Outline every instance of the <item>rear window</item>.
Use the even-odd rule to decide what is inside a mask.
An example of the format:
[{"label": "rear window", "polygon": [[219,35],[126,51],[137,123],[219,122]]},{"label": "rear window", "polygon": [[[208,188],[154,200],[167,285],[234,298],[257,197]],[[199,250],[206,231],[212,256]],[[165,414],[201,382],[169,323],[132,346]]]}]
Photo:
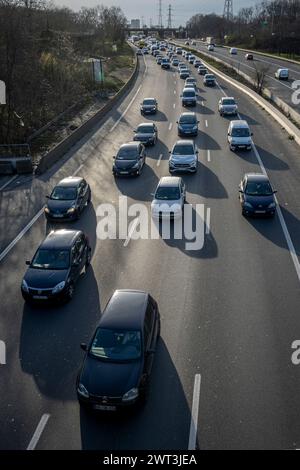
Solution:
[{"label": "rear window", "polygon": [[184,90],[183,93],[183,97],[191,98],[195,97],[195,93],[192,89],[190,90]]},{"label": "rear window", "polygon": [[152,105],[154,106],[156,104],[154,99],[145,99],[143,102],[144,105]]},{"label": "rear window", "polygon": [[235,137],[248,137],[250,136],[250,132],[249,128],[243,127],[234,127],[232,130],[232,136]]},{"label": "rear window", "polygon": [[149,132],[149,134],[154,132],[154,130],[153,126],[141,125],[142,126],[138,126],[137,131],[140,133],[144,133],[148,134]]},{"label": "rear window", "polygon": [[160,200],[178,200],[180,197],[180,192],[178,187],[176,186],[159,186],[157,189],[155,196],[155,199]]},{"label": "rear window", "polygon": [[194,150],[193,145],[189,144],[184,144],[182,145],[175,145],[172,152],[173,155],[192,155],[194,154]]}]

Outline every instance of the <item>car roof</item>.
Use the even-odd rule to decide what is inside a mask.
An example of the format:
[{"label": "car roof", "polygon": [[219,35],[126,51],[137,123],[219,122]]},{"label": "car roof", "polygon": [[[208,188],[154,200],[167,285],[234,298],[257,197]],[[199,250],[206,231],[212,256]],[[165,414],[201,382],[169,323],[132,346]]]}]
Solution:
[{"label": "car roof", "polygon": [[194,95],[196,93],[194,87],[190,87],[192,86],[188,87],[184,87],[183,90],[183,94],[185,91],[194,92]]},{"label": "car roof", "polygon": [[234,100],[235,102],[235,98],[233,97],[228,96],[220,98],[223,100],[221,101],[229,99],[231,100]]},{"label": "car roof", "polygon": [[143,328],[147,302],[149,294],[143,291],[126,289],[122,290],[116,290],[110,299],[104,311],[99,323],[99,327],[104,328],[114,328],[133,329],[137,330]]},{"label": "car roof", "polygon": [[120,148],[121,149],[128,148],[135,149],[142,144],[140,142],[132,141],[121,145]]},{"label": "car roof", "polygon": [[269,181],[269,179],[267,175],[260,173],[248,173],[244,175],[245,179],[246,177],[248,181]]},{"label": "car roof", "polygon": [[81,177],[70,176],[63,179],[56,185],[58,186],[67,187],[71,187],[78,186],[83,180],[83,178]]},{"label": "car roof", "polygon": [[156,101],[156,98],[151,97],[147,97],[143,99],[143,101],[148,100],[152,100]]},{"label": "car roof", "polygon": [[182,114],[181,112],[180,118],[183,117],[195,117],[196,119],[196,113],[194,112],[183,112]]},{"label": "car roof", "polygon": [[249,126],[246,120],[232,120],[230,123],[231,126],[234,127],[246,127],[248,128]]},{"label": "car roof", "polygon": [[65,249],[70,248],[73,244],[74,240],[76,239],[78,235],[82,233],[82,232],[78,230],[61,229],[57,230],[51,231],[41,244],[39,248],[48,249]]},{"label": "car roof", "polygon": [[179,186],[181,179],[181,177],[171,176],[166,176],[161,178],[158,185],[160,186],[164,186],[175,187]]},{"label": "car roof", "polygon": [[194,145],[194,141],[190,139],[184,139],[186,140],[181,139],[183,140],[177,140],[175,144],[174,145],[178,146],[182,146],[187,144],[192,145]]},{"label": "car roof", "polygon": [[151,126],[154,127],[155,125],[155,123],[151,122],[143,122],[139,124],[138,123],[138,127],[143,126],[147,126],[147,127]]}]

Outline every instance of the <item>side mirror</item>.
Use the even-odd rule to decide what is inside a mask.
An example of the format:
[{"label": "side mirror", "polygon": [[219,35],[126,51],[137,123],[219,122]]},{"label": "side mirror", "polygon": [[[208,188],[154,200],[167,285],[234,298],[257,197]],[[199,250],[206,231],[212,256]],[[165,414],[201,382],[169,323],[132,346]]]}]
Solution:
[{"label": "side mirror", "polygon": [[80,346],[82,350],[87,351],[87,344],[85,343],[81,343]]},{"label": "side mirror", "polygon": [[176,121],[176,124],[178,124],[178,121]]},{"label": "side mirror", "polygon": [[273,190],[273,194],[276,194],[278,191],[277,190]]},{"label": "side mirror", "polygon": [[244,191],[241,189],[239,189],[239,193],[243,193]]},{"label": "side mirror", "polygon": [[31,263],[31,261],[27,260],[26,260],[25,264],[29,266]]},{"label": "side mirror", "polygon": [[228,136],[230,136],[230,132],[228,132]]},{"label": "side mirror", "polygon": [[251,132],[251,136],[253,136],[253,132]]},{"label": "side mirror", "polygon": [[168,153],[171,154],[171,150],[169,150]]},{"label": "side mirror", "polygon": [[137,133],[137,129],[134,129],[133,132],[136,133]]},{"label": "side mirror", "polygon": [[111,157],[114,159],[117,157],[115,156]]},{"label": "side mirror", "polygon": [[151,349],[147,350],[147,355],[150,355],[155,354],[156,350],[155,352],[155,349]]},{"label": "side mirror", "polygon": [[48,195],[46,195],[45,198],[48,199],[51,197]]},{"label": "side mirror", "polygon": [[198,125],[200,121],[198,119],[197,121]]}]

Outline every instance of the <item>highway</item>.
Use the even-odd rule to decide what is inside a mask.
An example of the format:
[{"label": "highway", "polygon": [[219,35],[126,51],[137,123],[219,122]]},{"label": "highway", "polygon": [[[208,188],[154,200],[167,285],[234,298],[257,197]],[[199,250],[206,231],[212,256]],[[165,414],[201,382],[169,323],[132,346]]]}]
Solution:
[{"label": "highway", "polygon": [[[119,195],[128,195],[129,203],[142,202],[150,208],[153,192],[160,178],[168,174],[168,151],[177,139],[176,121],[182,111],[180,96],[183,84],[174,68],[169,71],[161,70],[151,55],[140,58],[140,73],[134,87],[121,104],[107,115],[107,119],[66,155],[66,160],[46,174],[12,187],[8,185],[0,194],[1,233],[0,238],[1,254],[11,244],[4,257],[0,255],[0,340],[5,341],[7,349],[6,365],[0,365],[0,449],[37,449],[188,450],[193,402],[198,401],[196,449],[294,449],[300,447],[300,413],[299,408],[300,368],[291,363],[292,342],[300,338],[299,289],[300,219],[299,189],[300,175],[299,148],[264,111],[242,94],[220,80],[215,88],[205,88],[198,74],[199,95],[196,111],[200,121],[196,142],[199,149],[199,168],[197,174],[183,176],[187,189],[187,201],[192,204],[203,204],[205,209],[205,241],[201,250],[187,252],[184,240],[97,240],[96,233],[98,204],[109,202],[117,207]],[[148,403],[144,408],[123,416],[94,416],[80,410],[76,397],[75,380],[84,355],[78,346],[92,335],[108,299],[117,288],[133,288],[149,291],[158,302],[162,323],[161,338],[155,358]],[[93,249],[92,265],[79,282],[73,300],[60,308],[33,308],[24,304],[20,290],[26,259],[30,259],[49,228],[41,214],[45,196],[62,177],[76,173],[86,178],[92,189],[92,205],[72,227],[82,228],[88,235]],[[247,219],[242,217],[238,199],[238,183],[245,172],[261,170],[260,161],[276,189],[282,218],[277,214],[274,219]],[[140,178],[114,180],[112,174],[112,159],[121,144],[132,139],[134,127],[146,120],[157,122],[159,142],[147,150],[147,164]],[[255,146],[251,152],[231,153],[226,142],[229,118],[221,118],[217,112],[218,100],[225,94],[236,97],[241,115],[251,126]],[[152,117],[140,117],[139,103],[149,95],[158,99],[159,113]],[[194,396],[195,377],[201,375],[200,395]],[[291,257],[291,245],[296,251]]]},{"label": "highway", "polygon": [[[292,96],[295,90],[292,87],[292,83],[297,80],[300,80],[300,64],[292,63],[283,59],[278,59],[275,57],[270,57],[257,54],[253,50],[254,60],[250,61],[245,58],[246,52],[239,49],[237,55],[231,55],[228,48],[216,46],[213,52],[208,51],[207,47],[202,41],[196,41],[196,46],[190,46],[211,56],[222,60],[232,66],[245,73],[254,79],[256,75],[255,67],[260,68],[265,68],[267,76],[265,86],[272,91],[273,94],[281,99],[298,112],[300,112],[299,104],[292,102]],[[278,68],[288,68],[290,72],[289,80],[277,80],[274,75]],[[184,46],[184,41],[179,41]]]}]

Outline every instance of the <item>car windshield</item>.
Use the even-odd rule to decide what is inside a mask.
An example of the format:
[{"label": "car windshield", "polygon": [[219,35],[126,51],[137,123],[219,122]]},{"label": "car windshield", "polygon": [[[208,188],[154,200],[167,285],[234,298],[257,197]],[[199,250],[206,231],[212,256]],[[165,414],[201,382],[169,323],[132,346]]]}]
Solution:
[{"label": "car windshield", "polygon": [[211,79],[215,79],[214,75],[206,75],[206,77],[204,78],[211,80]]},{"label": "car windshield", "polygon": [[138,153],[136,148],[126,148],[126,147],[120,149],[116,157],[117,160],[136,160],[138,157]]},{"label": "car windshield", "polygon": [[114,362],[115,361],[131,361],[140,358],[142,349],[141,332],[133,330],[114,329],[98,328],[89,352],[93,357]]},{"label": "car windshield", "polygon": [[246,187],[245,194],[253,196],[269,196],[273,194],[273,192],[270,183],[266,181],[262,182],[250,182],[252,181],[248,182]]},{"label": "car windshield", "polygon": [[160,200],[178,200],[180,197],[180,192],[178,187],[176,186],[159,186],[157,190],[155,195],[155,199]]},{"label": "car windshield", "polygon": [[235,101],[232,99],[224,99],[222,102],[223,105],[235,105]]},{"label": "car windshield", "polygon": [[192,155],[194,154],[194,150],[193,146],[188,144],[183,144],[185,145],[175,145],[172,152],[173,155]]},{"label": "car windshield", "polygon": [[180,119],[180,123],[185,124],[195,124],[196,122],[196,120],[194,116],[190,116],[189,115],[185,116],[181,116]]},{"label": "car windshield", "polygon": [[185,90],[183,93],[183,96],[186,97],[195,97],[195,93],[193,89],[189,90]]},{"label": "car windshield", "polygon": [[146,99],[143,101],[143,105],[150,105],[155,106],[156,102],[155,104],[155,100],[151,99]]},{"label": "car windshield", "polygon": [[51,199],[56,200],[75,200],[77,197],[77,188],[75,187],[66,187],[59,186],[55,187],[50,197]]},{"label": "car windshield", "polygon": [[232,136],[235,137],[249,137],[250,135],[250,133],[249,128],[245,127],[237,127],[232,129]]},{"label": "car windshield", "polygon": [[61,270],[68,269],[70,262],[70,255],[68,250],[45,249],[41,249],[37,251],[37,252],[31,264],[32,268],[40,269],[57,270]]},{"label": "car windshield", "polygon": [[151,132],[151,135],[154,131],[154,130],[153,126],[145,125],[140,125],[139,127],[138,125],[137,132],[142,133],[150,134]]}]

